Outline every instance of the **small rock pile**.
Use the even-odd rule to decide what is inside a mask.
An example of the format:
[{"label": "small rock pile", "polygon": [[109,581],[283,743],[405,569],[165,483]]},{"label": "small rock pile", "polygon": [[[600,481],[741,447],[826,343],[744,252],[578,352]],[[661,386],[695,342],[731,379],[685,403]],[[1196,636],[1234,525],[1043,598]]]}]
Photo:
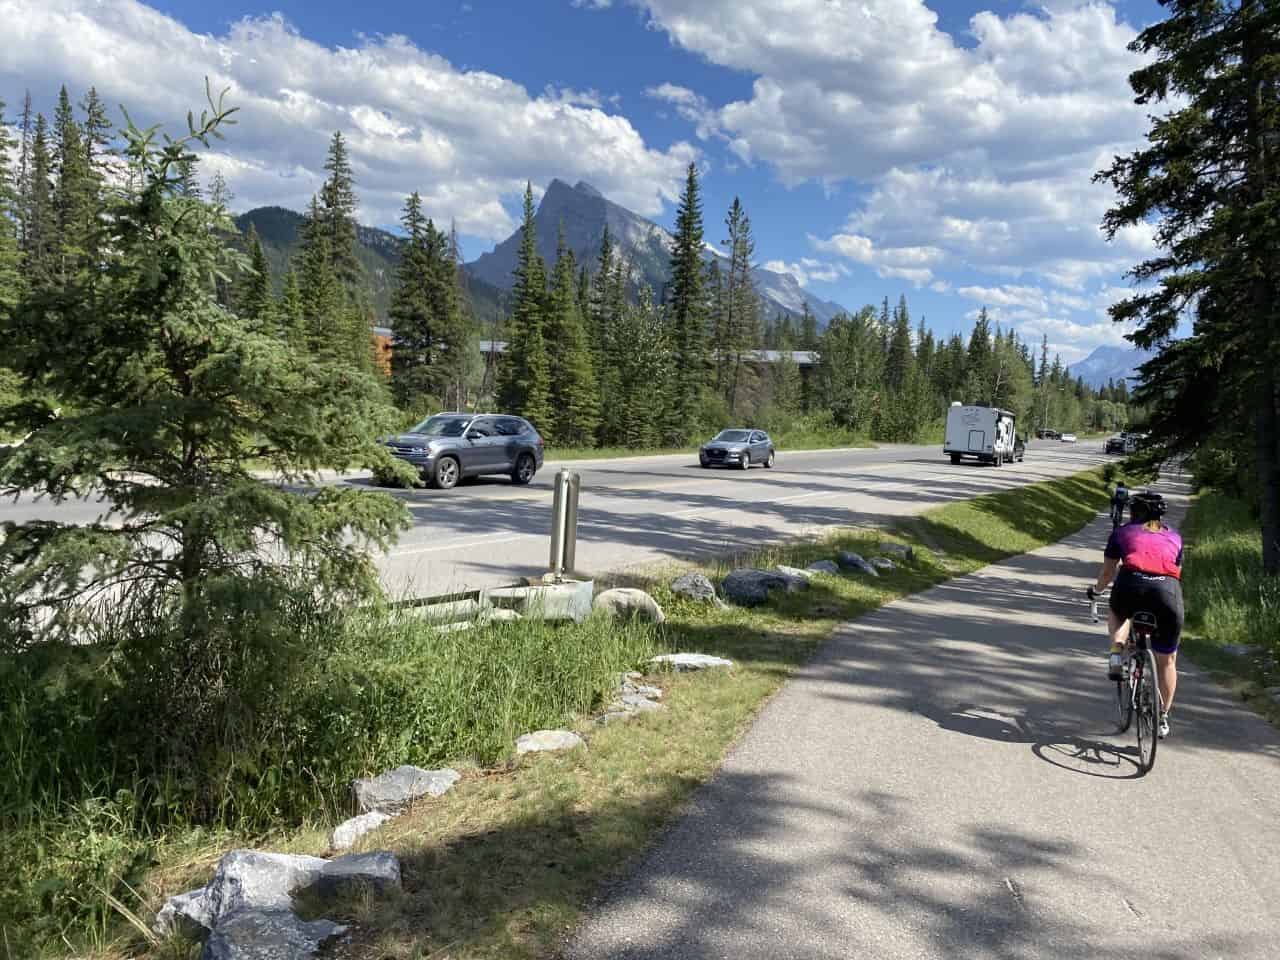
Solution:
[{"label": "small rock pile", "polygon": [[346,927],[325,919],[304,922],[293,911],[294,896],[306,893],[326,900],[368,889],[383,893],[401,888],[401,871],[398,859],[392,853],[383,852],[349,855],[331,859],[236,849],[222,858],[213,877],[205,887],[169,898],[157,916],[154,929],[160,936],[182,935],[203,941],[202,960],[269,960],[310,957],[328,942],[347,933]]},{"label": "small rock pile", "polygon": [[607,706],[597,722],[605,724],[628,721],[641,714],[659,711],[665,708],[658,701],[662,698],[663,692],[660,688],[642,683],[643,675],[634,671],[620,675],[615,699]]},{"label": "small rock pile", "polygon": [[[797,593],[808,589],[816,576],[838,576],[843,571],[856,572],[878,579],[881,571],[896,569],[899,563],[908,562],[914,559],[914,549],[907,545],[882,542],[878,547],[882,553],[892,554],[898,561],[885,556],[878,556],[867,559],[854,552],[841,551],[836,558],[819,560],[802,569],[785,565],[777,565],[773,570],[743,569],[731,571],[722,583],[725,598],[740,606],[756,606],[767,602],[773,591],[778,590],[788,593]],[[688,574],[672,583],[672,591],[680,595],[692,596],[692,578],[701,575]],[[698,583],[699,596],[715,597],[714,587],[707,580],[704,586]]]},{"label": "small rock pile", "polygon": [[347,850],[361,837],[402,813],[415,801],[428,796],[437,798],[449,791],[460,778],[460,774],[453,769],[427,770],[411,765],[403,765],[372,778],[355,780],[351,786],[359,815],[340,824],[331,834],[330,843],[334,850]]}]

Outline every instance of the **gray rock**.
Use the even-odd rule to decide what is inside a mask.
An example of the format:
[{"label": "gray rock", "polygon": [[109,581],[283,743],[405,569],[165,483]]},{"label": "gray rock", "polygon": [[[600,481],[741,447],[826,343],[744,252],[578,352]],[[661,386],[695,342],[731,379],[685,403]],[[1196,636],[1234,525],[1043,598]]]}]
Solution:
[{"label": "gray rock", "polygon": [[661,699],[663,695],[662,689],[658,687],[649,685],[641,684],[629,680],[620,685],[619,690],[621,694],[626,695],[632,694],[651,699]]},{"label": "gray rock", "polygon": [[393,818],[390,814],[375,810],[347,820],[335,828],[331,834],[330,845],[334,850],[347,850],[361,837],[379,827]]},{"label": "gray rock", "polygon": [[715,603],[719,602],[714,586],[710,580],[703,574],[695,572],[690,572],[679,577],[671,583],[670,588],[673,594],[702,602]]},{"label": "gray rock", "polygon": [[594,598],[593,609],[606,612],[614,619],[639,619],[655,623],[665,623],[665,616],[659,604],[645,591],[632,588],[614,588],[603,592]]},{"label": "gray rock", "polygon": [[882,553],[889,554],[896,556],[903,561],[909,561],[914,559],[914,548],[908,545],[884,542],[879,544],[879,549]]},{"label": "gray rock", "polygon": [[412,802],[425,796],[439,797],[448,791],[460,778],[460,774],[449,768],[431,771],[409,765],[404,765],[373,778],[354,781],[352,787],[357,808],[362,813],[374,811],[393,813],[401,810]]},{"label": "gray rock", "polygon": [[205,896],[204,887],[170,897],[158,912],[153,925],[154,933],[163,938],[179,935],[191,940],[203,939],[214,924]]},{"label": "gray rock", "polygon": [[401,888],[401,869],[397,856],[385,851],[379,851],[341,856],[327,862],[309,888],[324,897],[329,897],[346,895],[358,890],[371,889],[381,893]]},{"label": "gray rock", "polygon": [[791,579],[778,572],[745,569],[732,571],[725,579],[722,586],[725,597],[732,602],[746,607],[766,603],[772,590],[791,590]]},{"label": "gray rock", "polygon": [[663,709],[663,705],[648,697],[640,694],[624,694],[615,702],[614,706],[641,712],[655,711]]},{"label": "gray rock", "polygon": [[299,960],[315,955],[322,946],[347,932],[347,928],[328,920],[302,921],[289,910],[267,911],[243,910],[228,916],[208,937],[201,956],[203,960]]},{"label": "gray rock", "polygon": [[788,579],[788,590],[794,593],[796,589],[805,589],[814,576],[814,572],[785,565],[778,565],[776,568],[777,572]]},{"label": "gray rock", "polygon": [[581,737],[571,731],[561,730],[542,730],[520,736],[516,742],[516,751],[518,755],[534,752],[546,752],[559,751],[577,748],[585,745]]},{"label": "gray rock", "polygon": [[859,554],[848,551],[842,551],[838,554],[837,561],[841,568],[853,570],[875,577],[879,576],[878,571]]},{"label": "gray rock", "polygon": [[623,709],[612,709],[599,717],[597,722],[604,725],[608,725],[620,722],[627,722],[633,720],[638,714],[637,712]]},{"label": "gray rock", "polygon": [[651,659],[651,663],[663,664],[681,672],[717,668],[732,668],[735,664],[730,660],[700,653],[678,653],[660,655]]},{"label": "gray rock", "polygon": [[838,575],[840,571],[836,562],[829,560],[819,560],[809,565],[808,571],[812,573],[817,573],[833,575]]},{"label": "gray rock", "polygon": [[1266,688],[1266,694],[1271,701],[1280,705],[1280,685],[1276,686],[1273,686]]},{"label": "gray rock", "polygon": [[243,911],[291,910],[293,893],[313,886],[329,862],[321,858],[250,850],[235,850],[225,855],[218,864],[213,877],[203,890],[203,907],[215,930],[227,916]]},{"label": "gray rock", "polygon": [[868,562],[876,568],[884,570],[891,570],[896,569],[896,564],[891,560],[885,557],[874,557]]}]

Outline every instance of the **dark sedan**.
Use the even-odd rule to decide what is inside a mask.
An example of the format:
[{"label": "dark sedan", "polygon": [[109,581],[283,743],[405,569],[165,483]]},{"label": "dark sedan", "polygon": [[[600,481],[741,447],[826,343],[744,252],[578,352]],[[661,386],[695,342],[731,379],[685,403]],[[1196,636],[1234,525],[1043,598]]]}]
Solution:
[{"label": "dark sedan", "polygon": [[776,452],[772,441],[764,431],[748,429],[726,429],[700,448],[699,455],[700,464],[704,468],[715,466],[731,466],[745,471],[755,462],[770,468],[775,464]]},{"label": "dark sedan", "polygon": [[458,413],[442,413],[428,418],[405,433],[385,440],[393,455],[415,467],[425,482],[442,489],[451,489],[463,478],[497,474],[508,475],[515,484],[528,484],[543,463],[545,443],[532,424],[520,417]]}]

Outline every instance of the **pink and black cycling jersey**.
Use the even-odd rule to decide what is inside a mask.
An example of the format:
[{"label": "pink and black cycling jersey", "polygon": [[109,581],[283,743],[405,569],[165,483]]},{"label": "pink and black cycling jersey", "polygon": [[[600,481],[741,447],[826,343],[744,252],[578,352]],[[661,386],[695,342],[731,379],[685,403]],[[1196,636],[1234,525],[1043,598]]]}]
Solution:
[{"label": "pink and black cycling jersey", "polygon": [[1108,558],[1121,560],[1125,568],[1153,576],[1168,576],[1180,580],[1183,557],[1183,546],[1181,537],[1176,531],[1166,526],[1157,531],[1148,530],[1142,523],[1131,523],[1114,529],[1103,554]]}]

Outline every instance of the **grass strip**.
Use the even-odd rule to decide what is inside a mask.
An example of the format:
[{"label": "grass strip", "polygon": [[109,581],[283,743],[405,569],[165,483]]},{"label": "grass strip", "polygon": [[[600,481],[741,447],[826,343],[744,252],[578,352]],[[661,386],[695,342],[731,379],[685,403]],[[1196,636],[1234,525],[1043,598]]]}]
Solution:
[{"label": "grass strip", "polygon": [[[895,599],[1071,534],[1104,509],[1108,491],[1096,470],[937,508],[887,534],[878,530],[846,530],[817,541],[777,546],[704,567],[667,567],[625,579],[651,591],[667,611],[667,624],[653,629],[655,648],[709,653],[732,658],[736,669],[705,674],[659,674],[651,679],[665,690],[665,711],[603,728],[581,714],[567,721],[588,737],[588,749],[468,769],[451,794],[415,809],[364,840],[362,848],[394,850],[402,861],[404,891],[394,898],[361,897],[323,910],[325,916],[354,925],[354,937],[336,948],[333,955],[354,960],[401,960],[552,957],[600,885],[639,855],[696,789],[707,781],[766,700],[843,623]],[[854,576],[819,576],[808,592],[776,597],[763,607],[714,609],[675,597],[666,586],[674,573],[699,568],[714,579],[739,566],[806,565],[846,549],[873,557],[886,541],[913,545],[915,557],[877,579]],[[325,833],[315,830],[293,833],[285,847],[294,852],[325,853]],[[187,956],[188,945],[169,943],[161,947],[163,957]],[[104,955],[120,958],[141,945],[124,941]]]},{"label": "grass strip", "polygon": [[1194,499],[1182,529],[1187,545],[1183,582],[1187,621],[1181,648],[1188,656],[1255,710],[1280,725],[1280,584],[1262,574],[1260,526],[1245,502],[1215,490],[1205,490]]}]

